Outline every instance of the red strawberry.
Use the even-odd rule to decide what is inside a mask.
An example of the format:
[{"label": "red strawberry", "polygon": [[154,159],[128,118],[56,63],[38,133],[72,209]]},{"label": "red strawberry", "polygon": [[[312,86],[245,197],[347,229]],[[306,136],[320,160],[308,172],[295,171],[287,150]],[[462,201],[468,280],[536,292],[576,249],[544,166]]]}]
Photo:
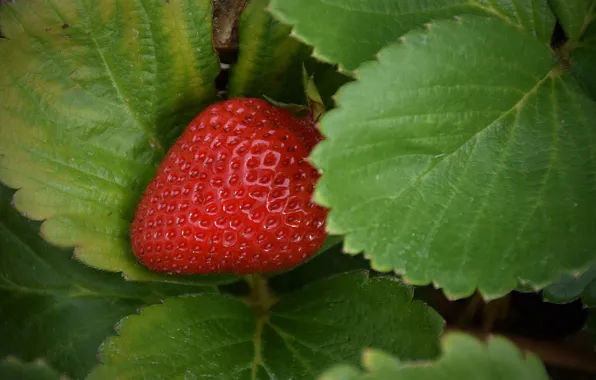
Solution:
[{"label": "red strawberry", "polygon": [[285,109],[259,99],[244,98],[224,101],[208,107],[193,120],[166,156],[142,198],[131,228],[132,247],[138,260],[153,271],[184,274],[209,273],[250,273],[278,271],[292,268],[314,254],[322,245],[326,237],[324,226],[327,210],[311,202],[311,196],[319,174],[305,159],[315,144],[322,139],[310,117],[298,118]]}]

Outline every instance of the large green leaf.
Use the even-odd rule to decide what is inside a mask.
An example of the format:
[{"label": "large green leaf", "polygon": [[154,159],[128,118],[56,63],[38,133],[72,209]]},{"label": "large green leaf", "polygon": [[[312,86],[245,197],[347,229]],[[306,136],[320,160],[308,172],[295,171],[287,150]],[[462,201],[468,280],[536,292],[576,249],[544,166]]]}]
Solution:
[{"label": "large green leaf", "polygon": [[25,363],[15,358],[6,358],[0,362],[0,378],[8,380],[61,380],[59,373],[47,366],[44,362],[40,361]]},{"label": "large green leaf", "polygon": [[331,208],[326,227],[333,233],[345,235],[344,248],[350,252],[364,251],[376,270],[397,271],[413,284],[421,285],[433,282],[454,298],[469,296],[478,287],[486,298],[498,297],[515,288],[520,279],[539,289],[567,273],[586,270],[595,260],[596,158],[596,104],[583,94],[573,78],[558,66],[549,48],[518,28],[499,20],[468,16],[454,21],[442,21],[430,25],[427,31],[408,34],[403,41],[382,51],[378,62],[361,66],[358,82],[345,85],[338,94],[339,107],[327,113],[321,120],[321,129],[326,138],[312,153],[312,161],[323,173],[315,194],[317,202]]},{"label": "large green leaf", "polygon": [[522,27],[536,36],[544,43],[549,43],[555,24],[555,20],[546,0],[494,0],[490,1],[474,0],[450,0],[422,1],[400,0],[389,1],[383,0],[271,0],[270,9],[274,16],[286,23],[293,25],[293,32],[298,39],[314,47],[315,56],[327,62],[338,63],[341,70],[353,71],[364,61],[372,60],[377,52],[389,43],[395,42],[404,34],[412,29],[421,27],[425,23],[467,14],[484,15],[498,18],[514,25]]},{"label": "large green leaf", "polygon": [[573,276],[568,275],[556,281],[544,289],[544,297],[546,301],[556,303],[568,303],[580,298],[586,307],[596,307],[596,264],[584,273]]},{"label": "large green leaf", "polygon": [[[214,79],[218,72],[218,61],[211,44],[211,1],[205,0],[144,1],[140,0],[83,1],[78,0],[31,0],[5,4],[0,9],[0,24],[6,40],[0,40],[2,102],[0,106],[0,180],[18,190],[14,200],[16,207],[32,219],[43,220],[42,233],[48,241],[61,246],[76,246],[76,257],[90,266],[111,271],[122,271],[129,279],[146,280],[186,281],[190,279],[154,274],[140,265],[132,253],[128,238],[128,228],[141,193],[167,149],[187,124],[214,96]],[[224,281],[227,277],[191,277],[195,281]]]},{"label": "large green leaf", "polygon": [[571,1],[567,0],[548,0],[554,12],[562,26],[567,36],[570,40],[579,40],[586,30],[589,24],[594,22],[594,14],[596,11],[596,0],[575,0]]},{"label": "large green leaf", "polygon": [[156,303],[167,296],[185,293],[195,293],[212,289],[203,287],[156,283],[128,283],[117,274],[101,272],[85,266],[71,258],[72,251],[51,246],[38,235],[39,223],[26,220],[9,205],[12,192],[0,184],[0,357],[14,355],[30,361],[42,357],[60,371],[78,378],[84,377],[95,362],[95,355],[100,344],[110,333],[115,323],[138,308],[148,304]]},{"label": "large green leaf", "polygon": [[447,333],[442,340],[442,356],[438,361],[431,363],[406,363],[378,350],[369,350],[364,353],[362,360],[363,371],[347,365],[339,365],[330,369],[321,376],[319,380],[406,380],[463,379],[486,380],[547,380],[549,377],[543,365],[535,355],[528,353],[521,353],[511,342],[501,337],[491,337],[486,344],[464,333]]},{"label": "large green leaf", "polygon": [[255,313],[239,300],[218,295],[205,295],[166,299],[163,305],[147,307],[140,315],[124,319],[118,329],[118,336],[108,339],[103,345],[100,356],[102,363],[90,374],[90,379],[144,379],[183,378],[250,379],[311,379],[323,369],[336,362],[356,363],[362,347],[377,347],[405,359],[420,359],[436,357],[442,325],[441,317],[423,303],[412,301],[411,291],[402,284],[392,279],[377,277],[369,278],[363,271],[334,277],[314,283],[276,303],[268,312],[262,308],[269,300],[266,293],[255,307]]}]

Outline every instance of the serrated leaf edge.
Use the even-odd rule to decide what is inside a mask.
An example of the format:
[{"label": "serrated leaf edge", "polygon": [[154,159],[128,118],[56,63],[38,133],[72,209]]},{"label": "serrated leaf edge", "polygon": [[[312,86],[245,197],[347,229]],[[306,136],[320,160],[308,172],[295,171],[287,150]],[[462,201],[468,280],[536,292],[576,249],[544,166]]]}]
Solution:
[{"label": "serrated leaf edge", "polygon": [[[370,263],[371,268],[376,271],[385,273],[393,272],[400,276],[404,283],[415,286],[423,286],[431,284],[437,289],[445,288],[434,279],[428,282],[411,280],[404,269],[379,265],[369,252],[353,248],[350,244],[350,235],[338,229],[331,223],[326,222],[325,228],[328,233],[344,236],[343,252],[350,255],[362,254]],[[521,276],[512,276],[511,280],[528,284],[537,293],[561,277],[578,273],[582,274],[596,263],[596,257],[593,262],[589,263],[584,267],[565,270],[551,276],[542,282],[534,282]],[[375,55],[375,59],[363,62],[359,68],[368,68],[377,67],[382,64],[383,52],[406,44],[408,33],[431,33],[432,23],[424,23],[422,28],[412,30],[400,37],[397,42],[385,46]],[[444,292],[447,299],[453,301],[471,296],[478,291],[486,302],[502,297],[505,293],[501,292],[495,293],[487,293],[476,286],[471,291],[458,293]],[[559,62],[522,97],[511,109],[518,107],[529,95],[537,90],[543,82],[550,78],[562,75],[565,71],[564,65]],[[336,108],[330,112],[337,112],[344,108],[340,103],[344,93],[353,87],[357,87],[360,78],[356,75],[356,80],[345,84],[338,90],[334,96]],[[333,211],[330,203],[317,185],[312,198],[314,202]],[[452,22],[459,23],[470,18],[483,18],[488,16],[466,15],[451,17]],[[511,22],[505,17],[492,9],[495,14],[500,15],[499,19],[527,33],[522,26]],[[323,171],[316,165],[316,161],[309,157],[310,162],[324,175]],[[319,130],[326,138],[324,129],[319,124]],[[438,21],[449,22],[449,17]],[[472,4],[486,10],[486,8],[478,4]],[[318,145],[325,144],[325,139]]]}]

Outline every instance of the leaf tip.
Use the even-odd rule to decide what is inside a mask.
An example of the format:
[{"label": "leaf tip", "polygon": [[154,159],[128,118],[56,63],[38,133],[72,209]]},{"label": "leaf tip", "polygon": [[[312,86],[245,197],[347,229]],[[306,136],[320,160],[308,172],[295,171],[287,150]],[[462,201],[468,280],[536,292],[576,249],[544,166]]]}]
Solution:
[{"label": "leaf tip", "polygon": [[362,354],[362,364],[366,367],[371,367],[372,363],[374,360],[374,356],[375,350],[371,348],[364,348]]},{"label": "leaf tip", "polygon": [[[415,280],[405,275],[405,269],[398,268],[393,270],[393,271],[397,277],[399,277],[400,281],[405,284],[411,286],[425,286],[431,283],[431,281],[429,280]],[[413,289],[412,287],[412,291],[413,293]]]},{"label": "leaf tip", "polygon": [[[342,252],[349,255],[354,256],[361,254],[361,251],[352,247],[347,247],[346,249],[345,244],[342,248]],[[369,260],[371,259],[364,257]],[[371,267],[372,269],[372,266]]]},{"label": "leaf tip", "polygon": [[[453,292],[446,289],[449,289],[442,286],[437,282],[433,280],[433,286],[437,289],[442,289],[443,293],[447,300],[452,302],[460,300],[471,296],[475,294],[478,290],[475,286],[471,289],[464,291]],[[482,299],[488,302],[485,298],[484,294],[480,292]]]},{"label": "leaf tip", "polygon": [[482,292],[479,291],[480,294],[483,300],[486,304],[492,301],[494,301],[498,299],[503,297],[503,295],[501,294],[490,294]]},{"label": "leaf tip", "polygon": [[[29,213],[24,210],[22,197],[24,197],[23,190],[22,188],[18,188],[13,194],[10,200],[10,206],[15,210],[22,216],[28,219],[33,220],[39,220]],[[10,186],[4,185],[10,188]]]},{"label": "leaf tip", "polygon": [[[342,252],[346,254],[352,255],[356,255],[360,253],[360,250],[350,245],[348,237],[347,236],[342,247]],[[365,258],[369,259],[365,256],[364,254]],[[335,233],[338,234],[340,233]]]},{"label": "leaf tip", "polygon": [[10,354],[6,356],[5,356],[3,360],[6,361],[13,362],[17,362],[18,360],[19,359],[15,356]]},{"label": "leaf tip", "polygon": [[393,272],[399,275],[399,274],[398,270],[394,269],[389,265],[384,265],[373,262],[370,257],[366,257],[366,254],[364,257],[370,261],[370,267],[374,270],[381,273],[387,273],[392,271],[393,269]]},{"label": "leaf tip", "polygon": [[36,364],[45,366],[48,365],[47,359],[46,361],[45,358],[40,357],[36,359],[35,359],[34,363]]},{"label": "leaf tip", "polygon": [[[307,156],[303,158],[304,162],[305,162],[314,167],[313,162],[311,156]],[[317,167],[314,168],[317,170],[319,170],[319,168]]]},{"label": "leaf tip", "polygon": [[[118,332],[120,329],[122,325],[122,321],[121,320],[117,322],[113,325],[113,327],[114,331]],[[140,309],[137,309],[137,313],[138,311]]]},{"label": "leaf tip", "polygon": [[39,231],[39,236],[46,241],[49,241],[49,237],[46,231],[46,224],[45,222],[41,224]]}]

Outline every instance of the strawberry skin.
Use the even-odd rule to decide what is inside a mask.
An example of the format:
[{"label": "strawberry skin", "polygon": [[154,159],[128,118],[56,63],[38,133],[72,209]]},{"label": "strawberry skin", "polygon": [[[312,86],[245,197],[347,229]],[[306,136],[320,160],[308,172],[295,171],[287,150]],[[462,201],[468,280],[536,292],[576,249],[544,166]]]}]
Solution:
[{"label": "strawberry skin", "polygon": [[322,245],[326,237],[324,226],[327,210],[311,201],[311,196],[320,173],[305,160],[311,150],[322,138],[310,117],[298,118],[286,110],[259,99],[242,98],[222,101],[207,108],[194,119],[166,155],[140,201],[130,230],[133,250],[138,260],[152,271],[183,274],[228,273],[241,274],[278,271],[292,268],[312,256]]}]

